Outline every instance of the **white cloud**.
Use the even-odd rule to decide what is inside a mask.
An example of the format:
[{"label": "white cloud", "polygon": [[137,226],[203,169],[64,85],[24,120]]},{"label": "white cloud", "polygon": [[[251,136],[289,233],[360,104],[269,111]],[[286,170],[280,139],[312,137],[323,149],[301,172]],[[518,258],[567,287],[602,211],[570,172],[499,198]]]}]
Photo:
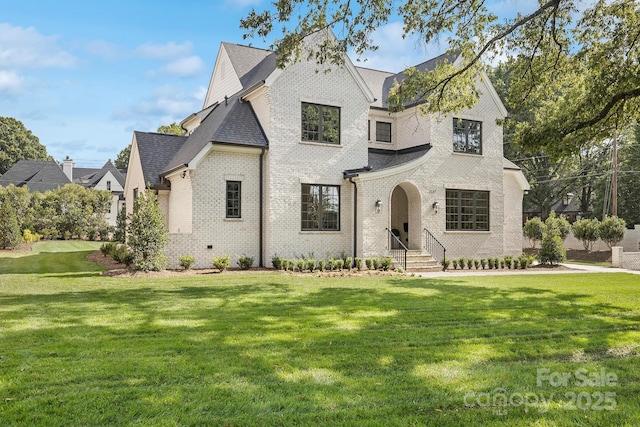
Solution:
[{"label": "white cloud", "polygon": [[117,45],[100,40],[95,40],[85,43],[84,49],[90,54],[94,56],[100,57],[107,60],[113,60],[119,57],[120,55],[119,49]]},{"label": "white cloud", "polygon": [[58,46],[58,36],[47,36],[40,34],[37,30],[32,27],[27,28],[17,27],[2,23],[0,26],[0,68],[9,69],[23,69],[57,67],[64,68],[73,67],[77,61],[75,57]]},{"label": "white cloud", "polygon": [[7,95],[14,95],[18,94],[22,92],[24,88],[24,79],[15,72],[11,71],[6,71],[0,70],[0,95],[4,94]]},{"label": "white cloud", "polygon": [[204,62],[199,56],[191,56],[189,57],[181,58],[171,62],[163,67],[161,70],[165,74],[182,77],[192,76],[201,72],[206,67]]},{"label": "white cloud", "polygon": [[169,85],[165,85],[156,89],[151,97],[143,100],[136,104],[125,108],[115,113],[113,117],[119,120],[135,120],[139,122],[148,121],[156,122],[159,118],[162,123],[167,122],[166,124],[176,121],[180,121],[195,111],[199,111],[202,103],[201,92],[200,88],[193,93],[189,94]]},{"label": "white cloud", "polygon": [[145,58],[161,60],[171,60],[191,54],[193,47],[192,43],[188,41],[182,44],[178,44],[171,42],[162,45],[158,44],[148,43],[139,46],[135,49],[135,53]]}]

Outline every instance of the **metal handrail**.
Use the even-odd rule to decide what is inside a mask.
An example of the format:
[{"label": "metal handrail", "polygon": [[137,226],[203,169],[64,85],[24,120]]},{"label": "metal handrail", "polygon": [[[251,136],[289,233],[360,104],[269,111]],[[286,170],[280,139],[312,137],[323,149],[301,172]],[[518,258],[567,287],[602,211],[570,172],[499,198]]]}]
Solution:
[{"label": "metal handrail", "polygon": [[402,264],[402,268],[406,271],[407,254],[408,250],[406,246],[402,242],[392,231],[387,228],[386,229],[389,235],[389,250],[392,256],[397,262]]},{"label": "metal handrail", "polygon": [[425,246],[425,250],[437,261],[442,265],[443,271],[446,270],[446,248],[428,229],[424,228],[424,230],[426,233]]}]

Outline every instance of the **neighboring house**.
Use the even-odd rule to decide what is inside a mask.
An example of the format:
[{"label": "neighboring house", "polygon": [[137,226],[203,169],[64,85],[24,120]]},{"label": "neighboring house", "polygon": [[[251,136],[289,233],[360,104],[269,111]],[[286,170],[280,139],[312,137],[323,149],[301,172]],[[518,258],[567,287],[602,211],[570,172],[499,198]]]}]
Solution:
[{"label": "neighboring house", "polygon": [[[345,253],[360,257],[385,256],[393,246],[401,246],[389,236],[392,231],[409,249],[423,252],[428,231],[447,247],[447,255],[482,257],[521,253],[521,221],[523,193],[529,186],[520,169],[503,157],[502,127],[497,124],[508,114],[486,75],[478,79],[479,103],[459,114],[434,117],[420,114],[416,105],[396,113],[388,112],[386,93],[395,80],[401,81],[404,75],[355,67],[347,57],[342,67],[327,67],[303,60],[278,70],[274,52],[222,42],[202,110],[182,120],[185,136],[134,132],[125,190],[128,213],[136,196],[147,187],[156,191],[171,237],[166,253],[174,268],[180,255],[195,254],[196,267],[210,267],[212,256],[247,254],[266,267],[273,256],[293,257],[312,253],[318,258]],[[455,57],[438,57],[417,66],[422,69],[431,69],[441,60],[458,61]]]},{"label": "neighboring house", "polygon": [[[580,216],[585,214],[581,211],[580,202],[572,193],[568,193],[563,199],[555,203],[550,209],[550,211],[555,212],[557,216],[564,216],[571,224],[581,217]],[[523,209],[523,223],[534,217],[542,217],[540,207],[531,207]]]},{"label": "neighboring house", "polygon": [[107,220],[110,225],[116,225],[117,214],[125,204],[123,195],[126,176],[126,171],[117,169],[109,159],[102,168],[76,168],[72,160],[68,157],[60,164],[54,161],[43,161],[21,160],[12,166],[0,179],[0,185],[5,186],[12,184],[18,187],[27,186],[30,192],[38,191],[42,193],[62,187],[67,184],[75,183],[85,187],[111,191],[113,198]]}]

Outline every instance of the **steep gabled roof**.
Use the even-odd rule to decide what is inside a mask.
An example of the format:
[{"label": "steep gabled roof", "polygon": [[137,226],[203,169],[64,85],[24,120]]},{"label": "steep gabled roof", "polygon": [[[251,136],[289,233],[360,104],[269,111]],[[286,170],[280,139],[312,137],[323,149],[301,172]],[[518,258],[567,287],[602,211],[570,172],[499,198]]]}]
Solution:
[{"label": "steep gabled roof", "polygon": [[20,160],[9,169],[0,179],[0,185],[5,186],[12,184],[18,187],[28,186],[29,190],[43,192],[56,189],[71,182],[64,173],[59,165],[54,161],[42,161]]},{"label": "steep gabled roof", "polygon": [[182,147],[187,139],[187,136],[182,136],[166,134],[134,131],[134,133],[140,157],[141,164],[144,175],[144,181],[154,187],[160,185],[160,175]]},{"label": "steep gabled roof", "polygon": [[125,178],[123,174],[116,168],[109,159],[100,169],[94,168],[73,168],[73,182],[89,188],[95,187],[103,178],[107,172],[111,172],[111,173],[121,186],[124,186]]},{"label": "steep gabled roof", "polygon": [[191,162],[206,146],[212,143],[217,143],[258,147],[268,147],[267,139],[250,104],[242,100],[238,93],[227,100],[215,106],[209,114],[203,119],[201,124],[196,128],[173,158],[162,171],[164,173]]},{"label": "steep gabled roof", "polygon": [[244,89],[248,88],[255,82],[251,83],[256,74],[258,69],[265,69],[262,80],[272,72],[275,68],[275,54],[270,51],[253,47],[224,42],[222,44],[226,51],[237,75]]}]

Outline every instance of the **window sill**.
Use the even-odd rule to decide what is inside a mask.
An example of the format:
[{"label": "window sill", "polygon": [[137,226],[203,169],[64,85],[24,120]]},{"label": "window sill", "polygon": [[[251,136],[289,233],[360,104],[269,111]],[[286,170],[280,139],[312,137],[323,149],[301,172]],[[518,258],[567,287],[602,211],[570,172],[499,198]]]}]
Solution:
[{"label": "window sill", "polygon": [[224,218],[224,221],[227,222],[242,222],[245,220],[242,218]]},{"label": "window sill", "polygon": [[493,233],[489,230],[447,230],[443,233],[446,234],[490,234]]},{"label": "window sill", "polygon": [[305,145],[316,146],[327,147],[342,148],[342,144],[337,144],[318,142],[304,141],[300,141],[300,144]]},{"label": "window sill", "polygon": [[311,235],[318,234],[322,235],[333,234],[339,234],[343,233],[339,230],[302,230],[298,233],[300,234]]},{"label": "window sill", "polygon": [[463,156],[468,157],[473,157],[477,158],[479,157],[481,158],[485,156],[481,153],[481,154],[468,153],[453,151],[453,155]]}]

